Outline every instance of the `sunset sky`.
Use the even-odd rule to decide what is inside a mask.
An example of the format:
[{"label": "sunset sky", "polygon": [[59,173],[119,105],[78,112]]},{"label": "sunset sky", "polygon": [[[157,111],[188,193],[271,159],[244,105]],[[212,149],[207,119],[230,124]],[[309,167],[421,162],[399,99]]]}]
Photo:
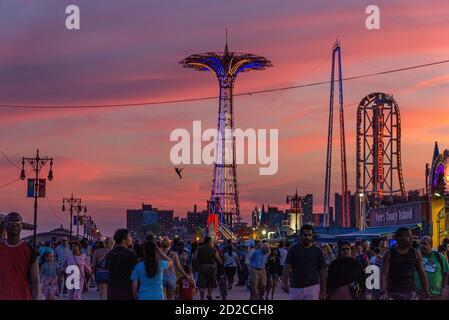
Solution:
[{"label": "sunset sky", "polygon": [[[268,89],[330,79],[331,48],[336,38],[341,39],[343,76],[351,76],[449,59],[449,4],[448,0],[410,1],[361,1],[237,0],[217,1],[195,0],[127,0],[1,0],[0,7],[0,104],[61,106],[65,105],[120,104],[214,96],[218,94],[217,82],[210,73],[186,69],[177,63],[192,53],[224,50],[225,28],[229,28],[229,50],[262,55],[272,61],[273,68],[239,75],[234,93]],[[65,110],[0,108],[0,150],[19,166],[22,156],[32,157],[38,147],[42,154],[54,157],[54,180],[47,185],[47,199],[40,199],[39,232],[70,223],[67,214],[61,212],[62,198],[73,194],[82,199],[103,233],[110,234],[118,227],[125,225],[126,208],[139,208],[144,201],[162,209],[175,209],[175,215],[184,216],[195,202],[202,210],[210,194],[213,167],[205,165],[185,165],[183,180],[178,179],[170,161],[170,132],[178,127],[192,131],[192,121],[201,120],[204,128],[216,128],[218,100],[110,109],[83,109]],[[241,165],[237,168],[242,216],[247,220],[254,205],[268,204],[286,209],[285,196],[298,189],[301,194],[314,193],[315,212],[322,211],[328,117],[329,84],[315,87],[239,97],[234,99],[236,128],[279,128],[279,170],[275,176],[258,175],[259,165]],[[425,163],[431,160],[434,142],[438,141],[442,152],[449,144],[449,63],[427,68],[364,79],[344,82],[345,116],[349,189],[355,190],[355,119],[357,105],[365,95],[377,91],[393,94],[400,107],[402,123],[402,155],[405,186],[407,190],[423,188]],[[26,182],[18,181],[0,189],[0,212],[19,211],[28,223],[32,221],[33,200],[26,198]],[[71,4],[79,5],[81,12],[81,30],[71,32],[65,28],[65,8]],[[339,192],[338,124],[335,116],[332,192]],[[380,6],[381,30],[367,30],[365,8],[371,4]],[[20,171],[0,156],[0,186],[19,177]]]}]

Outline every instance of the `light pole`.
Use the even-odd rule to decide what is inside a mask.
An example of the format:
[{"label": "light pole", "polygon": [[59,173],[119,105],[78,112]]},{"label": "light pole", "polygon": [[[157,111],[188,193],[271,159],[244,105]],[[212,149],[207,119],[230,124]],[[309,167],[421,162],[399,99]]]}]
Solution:
[{"label": "light pole", "polygon": [[84,224],[83,229],[83,237],[88,239],[89,241],[89,236],[92,223],[92,217],[90,216],[86,216],[84,213],[83,220]]},{"label": "light pole", "polygon": [[365,228],[365,214],[364,193],[359,193],[359,230],[364,230]]},{"label": "light pole", "polygon": [[81,206],[81,198],[74,198],[72,193],[71,198],[63,198],[63,203],[62,210],[64,213],[66,209],[65,206],[66,202],[69,206],[70,218],[70,243],[72,240],[73,231],[72,233],[73,224],[73,210],[79,206]]},{"label": "light pole", "polygon": [[[77,240],[79,237],[79,232],[80,218],[80,214],[83,210],[84,212],[83,218],[87,212],[87,207],[84,205],[79,204],[79,205],[75,207],[75,211],[77,212]],[[83,220],[83,226],[84,224],[84,218]]]},{"label": "light pole", "polygon": [[[25,180],[26,176],[25,171],[25,160],[30,165],[35,173],[35,179],[29,179],[28,186],[28,196],[30,197],[34,197],[34,212],[33,235],[33,247],[36,247],[37,229],[37,215],[38,201],[38,197],[45,197],[45,179],[39,179],[39,174],[41,169],[50,161],[50,167],[47,179],[52,182],[53,177],[53,173],[52,169],[53,163],[53,158],[43,157],[42,159],[39,155],[39,149],[37,149],[36,157],[32,158],[22,157],[22,168],[20,178],[21,180]],[[31,191],[33,191],[33,195],[31,196]],[[43,189],[39,190],[41,186]],[[30,189],[31,186],[34,190]]]}]

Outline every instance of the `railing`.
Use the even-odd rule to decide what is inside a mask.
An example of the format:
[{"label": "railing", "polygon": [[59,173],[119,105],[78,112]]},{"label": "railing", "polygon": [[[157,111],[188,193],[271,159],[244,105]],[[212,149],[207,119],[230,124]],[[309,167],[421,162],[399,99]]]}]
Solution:
[{"label": "railing", "polygon": [[219,222],[218,225],[219,228],[218,229],[220,233],[221,233],[224,238],[232,240],[237,240],[237,238],[235,234],[232,231],[225,223]]}]

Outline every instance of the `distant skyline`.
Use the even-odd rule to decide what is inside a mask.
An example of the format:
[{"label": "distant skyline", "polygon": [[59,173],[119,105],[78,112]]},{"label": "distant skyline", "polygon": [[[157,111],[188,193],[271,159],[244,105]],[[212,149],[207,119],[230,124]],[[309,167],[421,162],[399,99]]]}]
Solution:
[{"label": "distant skyline", "polygon": [[[449,2],[441,0],[419,1],[375,1],[381,11],[381,30],[367,30],[365,25],[367,1],[276,1],[272,0],[211,2],[202,0],[181,0],[163,1],[75,0],[81,11],[81,31],[65,30],[65,7],[71,3],[60,1],[3,0],[0,5],[0,104],[54,105],[130,103],[202,97],[219,95],[216,81],[210,73],[196,74],[181,67],[177,62],[193,53],[224,50],[225,28],[229,30],[229,50],[261,55],[272,61],[273,67],[250,75],[241,74],[236,82],[235,93],[268,89],[330,79],[331,47],[337,38],[341,41],[343,77],[449,59]],[[34,110],[0,108],[0,149],[18,166],[22,156],[32,157],[38,147],[42,154],[54,157],[54,180],[47,184],[47,199],[39,199],[39,232],[68,224],[68,215],[61,212],[62,198],[73,194],[81,198],[102,231],[107,234],[126,224],[126,209],[140,208],[142,201],[161,209],[175,209],[175,216],[182,216],[197,203],[199,211],[205,208],[212,183],[213,165],[187,165],[179,180],[168,157],[172,144],[168,136],[174,128],[192,129],[192,121],[200,119],[206,128],[216,128],[218,99],[194,102],[114,109]],[[315,87],[239,97],[234,99],[236,128],[279,128],[279,170],[275,176],[259,176],[258,165],[239,165],[237,169],[242,217],[248,222],[254,205],[268,204],[286,210],[285,196],[299,190],[300,194],[314,193],[314,212],[322,211],[328,118],[329,84]],[[355,191],[355,145],[356,107],[365,95],[377,91],[392,94],[400,106],[402,124],[402,159],[406,190],[424,188],[425,163],[431,161],[435,141],[439,142],[440,152],[449,147],[448,112],[449,64],[434,67],[344,82],[346,140],[349,190]],[[0,189],[0,212],[19,211],[27,222],[32,222],[33,200],[26,198],[26,182],[18,181]],[[20,171],[0,156],[0,180],[3,185],[19,177]],[[340,190],[340,164],[336,151],[333,158],[332,195]],[[334,147],[338,149],[338,135],[335,131]]]}]

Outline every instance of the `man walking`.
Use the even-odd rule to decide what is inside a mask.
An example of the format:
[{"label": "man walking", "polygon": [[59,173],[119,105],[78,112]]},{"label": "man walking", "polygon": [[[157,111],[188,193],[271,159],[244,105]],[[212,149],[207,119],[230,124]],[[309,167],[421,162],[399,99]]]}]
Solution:
[{"label": "man walking", "polygon": [[[422,255],[422,262],[429,285],[430,298],[433,300],[441,300],[445,288],[447,283],[449,267],[447,260],[442,254],[436,251],[432,251],[432,240],[430,236],[425,236],[421,239],[420,246],[420,251]],[[418,294],[422,300],[425,296],[417,271],[415,272],[415,284],[418,290]]]},{"label": "man walking", "polygon": [[222,264],[222,260],[219,255],[218,251],[214,248],[211,237],[206,236],[203,244],[197,251],[195,262],[198,272],[198,286],[200,293],[201,300],[204,300],[206,289],[207,291],[207,299],[212,301],[212,292],[217,286],[216,278],[217,270],[217,264]]},{"label": "man walking", "polygon": [[263,300],[263,299],[267,285],[267,278],[265,265],[267,261],[267,257],[270,253],[269,246],[267,243],[262,244],[258,242],[256,249],[250,258],[250,280],[251,300]]},{"label": "man walking", "polygon": [[[286,260],[282,281],[282,289],[289,294],[289,300],[313,300],[326,299],[326,274],[327,266],[323,251],[318,247],[313,244],[313,238],[314,230],[312,226],[308,225],[303,225],[300,230],[300,243],[294,245],[289,249]],[[290,273],[292,273],[292,280],[289,288],[289,281]]]},{"label": "man walking", "polygon": [[420,251],[411,247],[412,239],[412,233],[406,228],[399,228],[396,232],[396,238],[397,242],[396,246],[386,252],[383,258],[383,264],[380,282],[381,294],[380,299],[405,300],[417,300],[417,289],[415,283],[415,272],[417,272],[422,285],[422,298],[429,299],[430,295],[428,282],[422,262],[422,257]]},{"label": "man walking", "polygon": [[4,223],[6,231],[6,238],[0,244],[0,300],[37,300],[39,297],[39,264],[37,252],[33,249],[25,242],[21,240],[22,222],[22,217],[17,212],[12,212],[6,216]]},{"label": "man walking", "polygon": [[[68,244],[68,238],[64,236],[61,240],[61,244],[58,245],[55,250],[56,256],[56,261],[58,265],[58,266],[62,266],[64,261],[68,258],[67,257],[71,255],[72,253],[70,246]],[[62,275],[59,279],[59,287],[60,293],[65,294],[67,291],[65,284],[65,281],[67,276],[65,272],[63,272],[63,277]],[[64,271],[66,270],[61,270]]]},{"label": "man walking", "polygon": [[128,229],[118,229],[114,235],[114,240],[116,244],[115,248],[110,251],[106,256],[106,268],[109,272],[108,291],[108,300],[134,300],[134,296],[132,290],[131,274],[137,262],[137,254],[132,250],[128,248],[132,246],[132,239]]}]

